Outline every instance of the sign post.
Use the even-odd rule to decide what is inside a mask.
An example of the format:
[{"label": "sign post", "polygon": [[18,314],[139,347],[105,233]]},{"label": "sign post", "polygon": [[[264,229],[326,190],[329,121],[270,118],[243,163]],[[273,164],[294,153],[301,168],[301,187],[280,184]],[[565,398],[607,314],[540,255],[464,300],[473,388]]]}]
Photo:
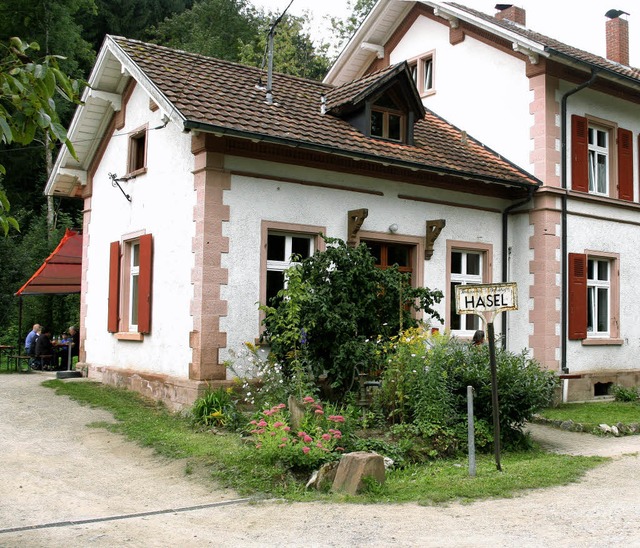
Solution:
[{"label": "sign post", "polygon": [[492,388],[492,398],[494,433],[494,452],[497,470],[501,472],[500,455],[500,435],[499,412],[496,359],[495,354],[495,342],[494,319],[497,313],[509,310],[517,310],[517,283],[504,283],[502,284],[463,285],[456,286],[456,308],[458,314],[467,314],[472,313],[482,317],[486,325],[489,350]]}]

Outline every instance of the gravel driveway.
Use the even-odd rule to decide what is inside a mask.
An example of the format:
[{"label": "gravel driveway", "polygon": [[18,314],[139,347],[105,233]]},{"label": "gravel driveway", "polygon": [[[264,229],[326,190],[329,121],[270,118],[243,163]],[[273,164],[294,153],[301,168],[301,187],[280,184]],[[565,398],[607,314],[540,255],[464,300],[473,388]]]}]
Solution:
[{"label": "gravel driveway", "polygon": [[294,504],[276,502],[248,503],[233,493],[184,475],[184,462],[168,461],[103,429],[86,427],[87,423],[114,420],[108,412],[82,406],[39,385],[53,374],[41,373],[25,375],[0,375],[0,547],[144,546],[427,546],[640,546],[640,436],[615,439],[606,439],[533,425],[533,435],[553,450],[578,454],[614,456],[612,461],[588,473],[583,480],[572,485],[529,492],[516,498],[432,507],[409,504],[398,505]]}]

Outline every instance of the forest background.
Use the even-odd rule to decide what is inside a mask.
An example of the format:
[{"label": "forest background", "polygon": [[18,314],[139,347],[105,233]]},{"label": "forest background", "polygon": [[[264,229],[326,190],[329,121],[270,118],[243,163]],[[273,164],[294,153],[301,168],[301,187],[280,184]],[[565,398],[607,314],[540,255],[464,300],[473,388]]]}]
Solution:
[{"label": "forest background", "polygon": [[[60,69],[71,78],[86,82],[105,35],[110,34],[146,41],[258,67],[264,66],[268,31],[280,14],[256,7],[247,0],[0,0],[0,58],[5,58],[9,38],[16,36],[29,43],[36,42],[40,45],[40,54],[62,56],[59,62]],[[67,227],[81,232],[83,199],[44,196],[44,187],[58,151],[43,133],[27,146],[0,142],[0,164],[6,168],[6,174],[0,176],[0,194],[6,195],[10,205],[10,215],[18,222],[19,230],[11,229],[5,238],[0,232],[0,344],[21,344],[34,322],[52,327],[54,335],[61,333],[71,325],[80,325],[80,295],[51,295],[16,297],[15,293],[31,276],[56,246]],[[348,11],[351,15],[343,19],[331,17],[329,38],[319,43],[310,39],[310,15],[296,16],[287,14],[279,23],[274,41],[274,70],[301,77],[321,80],[331,64],[331,52],[338,52],[369,11],[376,0],[348,0]],[[68,127],[76,105],[56,97],[56,109],[64,126]],[[22,325],[18,323],[20,299],[22,299]]]}]

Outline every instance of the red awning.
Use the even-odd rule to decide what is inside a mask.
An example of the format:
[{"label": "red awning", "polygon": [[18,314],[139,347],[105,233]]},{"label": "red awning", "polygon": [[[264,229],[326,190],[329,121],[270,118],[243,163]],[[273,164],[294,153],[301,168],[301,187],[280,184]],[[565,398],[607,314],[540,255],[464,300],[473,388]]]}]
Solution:
[{"label": "red awning", "polygon": [[62,239],[56,248],[35,273],[14,295],[64,294],[80,293],[81,287],[82,259],[82,234],[67,229]]}]

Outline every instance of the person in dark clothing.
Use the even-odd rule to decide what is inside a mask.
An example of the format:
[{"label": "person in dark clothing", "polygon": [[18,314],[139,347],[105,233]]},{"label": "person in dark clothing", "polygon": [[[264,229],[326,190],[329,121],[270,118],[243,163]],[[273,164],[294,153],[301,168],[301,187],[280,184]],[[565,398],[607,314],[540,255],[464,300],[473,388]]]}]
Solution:
[{"label": "person in dark clothing", "polygon": [[484,344],[485,342],[485,334],[483,330],[477,330],[474,334],[473,336],[472,343],[473,346],[480,346]]},{"label": "person in dark clothing", "polygon": [[41,368],[45,365],[51,365],[54,353],[54,348],[51,339],[51,330],[46,327],[42,327],[42,331],[36,341],[35,349],[35,353],[37,365],[36,368]]}]

